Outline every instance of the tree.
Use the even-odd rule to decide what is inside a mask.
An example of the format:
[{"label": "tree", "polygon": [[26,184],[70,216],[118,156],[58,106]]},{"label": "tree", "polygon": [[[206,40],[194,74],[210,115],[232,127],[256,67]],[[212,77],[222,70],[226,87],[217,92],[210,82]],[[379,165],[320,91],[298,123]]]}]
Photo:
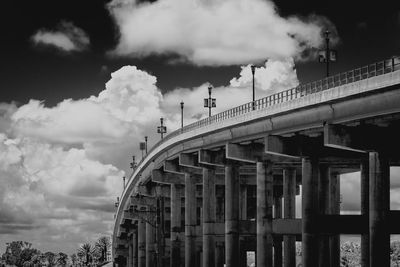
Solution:
[{"label": "tree", "polygon": [[56,262],[56,257],[55,253],[49,251],[44,254],[45,258],[47,261],[47,266],[50,267],[51,267],[55,266]]},{"label": "tree", "polygon": [[83,243],[78,250],[78,253],[77,253],[79,257],[83,258],[84,262],[84,265],[88,266],[89,264],[92,260],[94,250],[91,244],[89,243]]},{"label": "tree", "polygon": [[32,244],[28,242],[22,241],[13,241],[10,243],[6,243],[6,250],[4,254],[3,253],[2,258],[6,263],[8,265],[14,265],[18,267],[26,266],[31,263],[31,260],[33,256],[40,254],[40,251],[36,249],[32,248]]},{"label": "tree", "polygon": [[98,239],[95,245],[95,248],[99,255],[99,262],[102,263],[107,261],[107,253],[111,244],[110,238],[106,236],[103,236]]},{"label": "tree", "polygon": [[68,255],[62,252],[59,252],[57,256],[56,261],[57,265],[60,266],[65,267],[67,264],[68,259]]},{"label": "tree", "polygon": [[71,255],[70,254],[70,258],[71,260],[72,266],[76,266],[78,261],[77,255],[75,253]]}]

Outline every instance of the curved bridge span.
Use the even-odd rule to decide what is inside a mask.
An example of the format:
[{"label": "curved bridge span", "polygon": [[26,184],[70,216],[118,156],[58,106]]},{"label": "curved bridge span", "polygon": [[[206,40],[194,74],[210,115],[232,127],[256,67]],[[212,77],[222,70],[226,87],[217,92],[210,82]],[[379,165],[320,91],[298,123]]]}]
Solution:
[{"label": "curved bridge span", "polygon": [[[390,167],[399,165],[398,141],[400,132],[400,57],[387,60],[278,93],[226,111],[186,126],[168,135],[154,146],[139,164],[130,178],[119,203],[115,221],[112,250],[114,262],[122,266],[225,266],[246,266],[247,251],[255,251],[257,266],[296,266],[296,240],[302,244],[302,266],[340,266],[340,234],[362,235],[362,266],[390,266],[390,234],[400,233],[400,213],[390,210]],[[360,215],[340,215],[340,174],[360,171],[361,187],[361,203]],[[301,188],[301,208],[294,203]]]}]

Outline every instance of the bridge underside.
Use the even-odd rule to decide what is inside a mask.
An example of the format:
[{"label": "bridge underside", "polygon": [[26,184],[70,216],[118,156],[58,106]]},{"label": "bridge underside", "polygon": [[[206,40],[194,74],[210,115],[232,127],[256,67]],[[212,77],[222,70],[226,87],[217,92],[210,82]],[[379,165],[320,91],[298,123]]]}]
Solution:
[{"label": "bridge underside", "polygon": [[[340,266],[340,234],[360,235],[362,250],[361,266],[389,266],[390,234],[400,234],[400,212],[389,210],[390,166],[398,166],[400,162],[397,145],[400,134],[399,113],[388,116],[377,116],[372,119],[355,120],[339,124],[329,124],[305,130],[285,132],[267,135],[263,138],[221,145],[211,148],[178,153],[159,164],[131,198],[129,206],[125,211],[115,246],[115,262],[122,266],[225,266],[246,266],[247,252],[255,252],[257,266],[296,266],[296,241],[301,241],[303,266]],[[340,215],[340,174],[360,171],[361,187],[361,215]],[[300,192],[302,187],[301,210],[297,210],[295,198]]]}]

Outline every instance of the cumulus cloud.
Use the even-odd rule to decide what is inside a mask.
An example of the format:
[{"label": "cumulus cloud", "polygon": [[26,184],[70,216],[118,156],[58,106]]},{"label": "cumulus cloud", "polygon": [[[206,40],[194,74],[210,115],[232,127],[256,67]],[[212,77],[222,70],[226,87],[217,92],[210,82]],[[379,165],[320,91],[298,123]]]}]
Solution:
[{"label": "cumulus cloud", "polygon": [[114,0],[107,6],[119,29],[119,40],[118,44],[112,53],[121,56],[143,57],[153,54],[159,55],[166,54],[178,55],[180,60],[185,60],[197,65],[240,65],[263,61],[268,58],[276,59],[295,58],[303,58],[305,51],[322,46],[321,32],[328,28],[335,31],[334,27],[330,21],[324,17],[313,15],[303,18],[295,16],[284,18],[278,12],[276,7],[272,1],[258,0],[241,1],[237,0],[204,1],[200,0],[161,0],[150,3],[141,3],[135,0]]},{"label": "cumulus cloud", "polygon": [[78,27],[73,24],[72,22],[62,21],[56,28],[55,30],[41,29],[36,32],[31,38],[34,43],[54,47],[62,51],[67,52],[82,51],[88,48],[90,41],[88,36],[85,31]]}]

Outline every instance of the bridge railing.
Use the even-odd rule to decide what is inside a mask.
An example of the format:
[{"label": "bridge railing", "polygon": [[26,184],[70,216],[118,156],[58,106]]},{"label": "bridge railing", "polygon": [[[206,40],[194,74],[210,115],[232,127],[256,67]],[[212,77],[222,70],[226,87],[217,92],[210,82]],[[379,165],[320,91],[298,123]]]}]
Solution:
[{"label": "bridge railing", "polygon": [[[250,112],[263,109],[277,104],[299,98],[335,87],[336,87],[381,75],[398,70],[400,70],[400,57],[392,57],[392,58],[371,64],[332,76],[316,81],[300,85],[294,88],[279,92],[257,100],[253,102],[246,103],[242,105],[235,107],[185,126],[178,130],[173,131],[158,142],[150,149],[149,153],[162,143],[180,134],[204,127],[212,124]],[[139,164],[145,159],[144,157]]]}]

